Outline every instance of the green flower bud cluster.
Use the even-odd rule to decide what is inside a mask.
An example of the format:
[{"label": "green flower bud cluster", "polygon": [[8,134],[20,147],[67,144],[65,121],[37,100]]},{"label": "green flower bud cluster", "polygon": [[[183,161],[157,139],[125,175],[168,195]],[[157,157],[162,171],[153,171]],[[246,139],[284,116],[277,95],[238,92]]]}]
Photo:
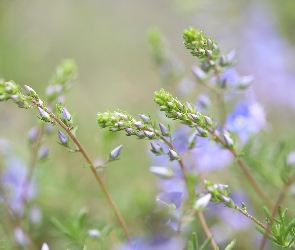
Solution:
[{"label": "green flower bud cluster", "polygon": [[231,198],[229,196],[230,192],[228,187],[227,185],[217,184],[211,182],[206,180],[204,180],[204,185],[208,192],[209,193],[211,194],[211,201],[217,203],[222,203],[226,206],[231,208],[235,208],[235,204]]},{"label": "green flower bud cluster", "polygon": [[97,120],[97,122],[101,128],[109,127],[109,131],[114,132],[118,131],[125,130],[127,136],[135,135],[136,136],[140,139],[146,138],[151,139],[155,139],[158,137],[153,131],[155,130],[148,125],[151,125],[151,121],[149,116],[145,115],[139,115],[141,119],[142,120],[137,120],[132,116],[126,112],[123,112],[120,110],[113,112],[108,111],[103,113],[98,113]]},{"label": "green flower bud cluster", "polygon": [[69,59],[68,60],[64,60],[57,68],[46,90],[46,94],[48,98],[48,101],[51,102],[57,99],[65,93],[65,91],[71,88],[72,84],[75,79],[77,75],[76,70],[77,72],[77,67],[74,61]]},{"label": "green flower bud cluster", "polygon": [[175,120],[179,120],[183,123],[191,127],[196,127],[198,132],[198,136],[207,137],[209,132],[205,129],[214,124],[209,116],[204,116],[202,113],[198,112],[192,104],[188,103],[184,103],[180,102],[177,98],[174,98],[171,94],[167,92],[163,89],[159,90],[161,91],[155,92],[154,102],[160,106],[160,110],[165,112],[166,116]]},{"label": "green flower bud cluster", "polygon": [[185,47],[191,51],[190,53],[194,56],[198,57],[199,59],[216,60],[220,55],[220,51],[219,47],[215,41],[210,37],[208,38],[204,35],[202,31],[198,30],[195,30],[192,26],[188,29],[184,30],[183,34],[184,42]]},{"label": "green flower bud cluster", "polygon": [[14,100],[15,103],[21,108],[28,108],[30,107],[28,103],[26,101],[22,93],[21,92],[19,85],[18,85],[12,81],[5,82],[3,79],[0,79],[0,101],[6,101],[10,99]]}]

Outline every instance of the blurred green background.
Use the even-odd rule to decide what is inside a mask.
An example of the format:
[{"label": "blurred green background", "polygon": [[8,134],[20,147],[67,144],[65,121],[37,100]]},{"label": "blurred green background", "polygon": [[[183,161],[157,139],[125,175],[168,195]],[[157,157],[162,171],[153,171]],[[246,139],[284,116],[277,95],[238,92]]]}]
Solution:
[{"label": "blurred green background", "polygon": [[[290,0],[282,1],[253,1],[238,0],[234,1],[190,0],[152,0],[146,1],[126,0],[96,1],[92,0],[78,1],[63,0],[41,1],[32,1],[0,0],[0,78],[11,79],[22,86],[26,84],[32,87],[42,97],[49,80],[57,64],[64,58],[72,58],[77,62],[79,75],[74,87],[66,96],[66,107],[71,113],[75,113],[75,124],[79,127],[78,136],[93,159],[106,158],[111,150],[120,144],[124,145],[120,160],[111,164],[104,174],[108,186],[134,233],[141,233],[145,215],[153,205],[156,192],[155,178],[148,170],[149,165],[147,141],[138,141],[134,138],[126,138],[123,134],[114,136],[105,131],[101,131],[96,123],[96,113],[108,110],[126,110],[135,116],[140,113],[147,113],[157,117],[156,106],[153,102],[153,92],[163,87],[150,57],[147,42],[147,36],[149,28],[158,27],[170,42],[171,49],[184,63],[187,75],[191,77],[190,66],[197,62],[185,49],[182,43],[182,31],[191,25],[202,30],[217,41],[225,53],[235,48],[238,55],[238,69],[241,74],[253,74],[256,79],[254,86],[258,98],[266,108],[270,120],[275,122],[273,128],[290,129],[290,122],[294,122],[294,84],[295,2]],[[51,211],[65,213],[78,211],[82,206],[88,207],[92,216],[112,221],[112,215],[103,198],[101,192],[89,170],[82,168],[83,160],[79,154],[70,155],[66,150],[55,143],[57,136],[53,135],[50,139],[50,156],[48,161],[38,166],[37,173],[41,179],[39,200],[45,209],[45,214],[50,216]],[[11,141],[16,152],[26,161],[29,155],[26,138],[27,131],[37,122],[37,110],[20,110],[10,103],[0,103],[0,137]],[[58,249],[59,240],[52,243],[52,249]]]}]

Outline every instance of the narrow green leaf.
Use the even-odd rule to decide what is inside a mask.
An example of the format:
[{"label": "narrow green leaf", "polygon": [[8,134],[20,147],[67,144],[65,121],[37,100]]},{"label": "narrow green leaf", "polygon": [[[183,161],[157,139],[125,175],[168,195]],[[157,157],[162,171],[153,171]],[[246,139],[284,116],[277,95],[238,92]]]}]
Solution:
[{"label": "narrow green leaf", "polygon": [[206,250],[207,246],[209,245],[212,238],[212,236],[211,236],[209,237],[208,237],[200,247],[199,250]]},{"label": "narrow green leaf", "polygon": [[229,245],[228,244],[226,248],[224,249],[226,250],[232,250],[236,243],[236,239],[235,239],[231,241]]}]

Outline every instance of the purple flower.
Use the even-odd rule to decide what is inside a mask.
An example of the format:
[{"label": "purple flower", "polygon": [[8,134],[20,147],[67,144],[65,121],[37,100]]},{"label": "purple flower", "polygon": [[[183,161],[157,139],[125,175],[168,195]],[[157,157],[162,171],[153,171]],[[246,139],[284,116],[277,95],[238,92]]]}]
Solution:
[{"label": "purple flower", "polygon": [[173,207],[175,211],[175,209],[179,209],[180,206],[182,201],[182,193],[180,192],[168,192],[164,193],[160,193],[157,197],[157,203],[159,207],[168,207],[170,208]]},{"label": "purple flower", "polygon": [[199,171],[204,172],[209,172],[215,170],[219,170],[224,168],[230,165],[233,161],[233,157],[230,151],[226,149],[222,148],[216,143],[213,141],[211,141],[206,138],[199,137],[198,142],[196,146],[192,151],[191,149],[191,157],[195,163],[195,166]]},{"label": "purple flower", "polygon": [[225,126],[229,131],[237,133],[242,142],[245,143],[248,141],[250,135],[258,133],[266,124],[265,117],[265,113],[263,109],[259,103],[254,103],[249,105],[244,102],[239,102],[232,113],[228,115],[227,120]]},{"label": "purple flower", "polygon": [[[29,202],[33,200],[36,196],[36,185],[34,181],[31,181],[31,183],[26,184],[25,181],[27,173],[27,170],[23,164],[17,159],[14,158],[7,161],[7,170],[3,174],[1,180],[1,186],[5,193],[0,195],[0,201],[5,201],[10,207],[14,213],[21,215],[23,214],[24,202]],[[24,190],[25,187],[25,192]]]}]

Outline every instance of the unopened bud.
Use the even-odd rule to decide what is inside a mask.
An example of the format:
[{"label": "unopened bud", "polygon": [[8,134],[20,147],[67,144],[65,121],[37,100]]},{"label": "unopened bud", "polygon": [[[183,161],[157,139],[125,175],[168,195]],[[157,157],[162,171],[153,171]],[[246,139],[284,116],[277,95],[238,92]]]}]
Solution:
[{"label": "unopened bud", "polygon": [[30,143],[31,142],[35,142],[38,136],[39,131],[38,127],[35,126],[31,128],[28,132],[27,137]]},{"label": "unopened bud", "polygon": [[139,115],[143,122],[147,123],[150,122],[150,117],[147,116],[142,114],[139,114]]},{"label": "unopened bud", "polygon": [[194,147],[196,143],[197,133],[193,133],[190,137],[188,141],[188,148],[190,149],[194,148]]},{"label": "unopened bud", "polygon": [[58,131],[58,135],[59,141],[60,141],[62,145],[67,146],[68,144],[68,139],[66,135],[64,134],[59,130]]},{"label": "unopened bud", "polygon": [[131,128],[125,128],[126,133],[129,135],[133,132],[133,129]]},{"label": "unopened bud", "polygon": [[160,155],[164,153],[163,148],[158,144],[156,144],[152,142],[150,143],[151,145],[151,152],[152,152],[156,155]]},{"label": "unopened bud", "polygon": [[212,119],[208,116],[204,116],[205,121],[208,126],[212,126],[213,124]]},{"label": "unopened bud", "polygon": [[39,112],[42,120],[46,122],[49,122],[50,121],[50,117],[48,113],[39,107],[38,108]]},{"label": "unopened bud", "polygon": [[152,166],[149,168],[150,172],[151,172],[162,178],[168,178],[166,179],[173,177],[173,172],[170,168],[159,166]]},{"label": "unopened bud", "polygon": [[198,80],[203,81],[205,78],[206,80],[206,75],[204,71],[198,67],[196,66],[192,66],[192,69],[193,73]]},{"label": "unopened bud", "polygon": [[212,195],[209,193],[199,198],[195,203],[194,208],[198,211],[202,211],[209,203],[211,199]]},{"label": "unopened bud", "polygon": [[49,147],[47,145],[43,145],[38,152],[38,157],[39,159],[43,159],[47,157],[49,152]]},{"label": "unopened bud", "polygon": [[34,97],[38,97],[35,91],[30,87],[26,85],[24,85],[25,88],[27,92],[28,96],[36,98]]},{"label": "unopened bud", "polygon": [[138,122],[134,122],[134,126],[135,126],[139,129],[140,129],[144,126],[142,122],[140,121],[136,121]]},{"label": "unopened bud", "polygon": [[179,160],[180,158],[177,153],[178,152],[176,152],[173,150],[169,149],[168,153],[170,160],[170,161]]},{"label": "unopened bud", "polygon": [[121,145],[115,148],[115,149],[111,151],[109,158],[110,161],[114,161],[114,160],[118,159],[119,155],[120,155],[121,151],[123,145]]},{"label": "unopened bud", "polygon": [[170,132],[168,128],[164,125],[161,123],[159,123],[159,127],[162,135],[165,136],[170,136]]},{"label": "unopened bud", "polygon": [[198,135],[202,137],[208,137],[209,134],[208,131],[199,126],[196,126],[197,132],[198,130]]},{"label": "unopened bud", "polygon": [[150,139],[154,139],[155,138],[155,134],[153,132],[147,131],[143,131],[146,137]]}]

